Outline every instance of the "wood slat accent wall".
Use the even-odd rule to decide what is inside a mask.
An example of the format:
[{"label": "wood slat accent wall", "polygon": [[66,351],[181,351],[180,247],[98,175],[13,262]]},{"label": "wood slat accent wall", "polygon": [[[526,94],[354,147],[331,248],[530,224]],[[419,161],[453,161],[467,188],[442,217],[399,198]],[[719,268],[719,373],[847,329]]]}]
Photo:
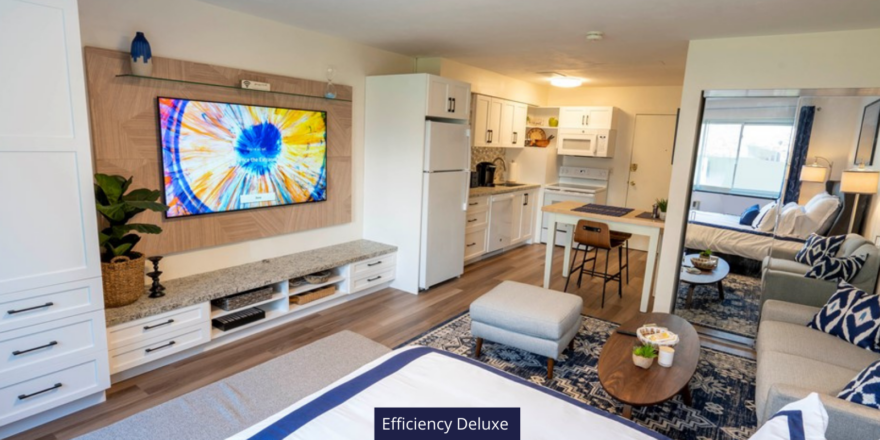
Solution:
[{"label": "wood slat accent wall", "polygon": [[[299,109],[327,111],[328,145],[327,173],[328,201],[322,202],[182,218],[166,219],[161,213],[144,212],[135,221],[159,224],[165,231],[160,235],[145,235],[136,249],[149,255],[166,254],[348,223],[352,220],[352,159],[351,154],[352,102],[319,98],[323,94],[325,83],[199,63],[153,57],[153,76],[157,77],[239,87],[242,78],[271,83],[272,91],[307,94],[318,98],[292,96],[136,78],[119,78],[115,75],[130,73],[129,53],[86,47],[85,51],[93,150],[96,164],[96,172],[134,177],[133,188],[144,187],[163,190],[161,156],[156,98],[160,96]],[[352,99],[351,86],[336,85],[339,99]]]}]

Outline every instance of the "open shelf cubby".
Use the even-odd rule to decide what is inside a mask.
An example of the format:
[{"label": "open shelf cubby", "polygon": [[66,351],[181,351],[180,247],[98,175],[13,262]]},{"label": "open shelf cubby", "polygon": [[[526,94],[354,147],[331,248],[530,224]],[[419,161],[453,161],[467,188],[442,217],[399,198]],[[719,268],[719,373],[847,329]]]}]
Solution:
[{"label": "open shelf cubby", "polygon": [[336,101],[351,102],[351,99],[335,98],[327,98],[323,96],[319,96],[277,91],[267,91],[252,89],[245,89],[235,85],[226,85],[209,83],[194,81],[166,78],[147,76],[142,76],[131,74],[118,74],[116,78],[129,78],[143,80],[149,80],[170,82],[193,85],[206,86],[238,90],[249,92],[273,94],[317,99],[328,101]]}]

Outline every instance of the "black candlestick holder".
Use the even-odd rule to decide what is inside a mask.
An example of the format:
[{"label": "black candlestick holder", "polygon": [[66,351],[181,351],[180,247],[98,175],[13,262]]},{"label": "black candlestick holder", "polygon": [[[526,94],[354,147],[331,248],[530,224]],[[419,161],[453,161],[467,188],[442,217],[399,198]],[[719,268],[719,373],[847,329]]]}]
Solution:
[{"label": "black candlestick holder", "polygon": [[164,292],[166,288],[160,284],[159,279],[160,275],[164,272],[159,271],[159,263],[163,257],[161,256],[152,256],[147,258],[153,265],[153,271],[146,274],[152,279],[152,284],[150,288],[150,298],[159,298],[165,296]]}]

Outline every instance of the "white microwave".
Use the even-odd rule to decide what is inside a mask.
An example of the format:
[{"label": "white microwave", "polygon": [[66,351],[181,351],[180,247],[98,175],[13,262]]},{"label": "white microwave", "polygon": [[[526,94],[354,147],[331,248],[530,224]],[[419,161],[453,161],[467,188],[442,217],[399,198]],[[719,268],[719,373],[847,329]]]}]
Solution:
[{"label": "white microwave", "polygon": [[559,129],[557,143],[557,152],[561,155],[595,157],[609,158],[613,156],[616,139],[616,130],[578,129]]}]

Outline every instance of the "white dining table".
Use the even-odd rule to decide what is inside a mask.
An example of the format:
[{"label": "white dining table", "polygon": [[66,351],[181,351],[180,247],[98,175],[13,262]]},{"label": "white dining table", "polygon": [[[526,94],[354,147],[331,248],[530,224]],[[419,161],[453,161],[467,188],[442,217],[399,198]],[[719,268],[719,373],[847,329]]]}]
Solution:
[{"label": "white dining table", "polygon": [[[547,239],[543,288],[549,288],[552,274],[553,252],[555,248],[557,225],[576,225],[579,220],[588,220],[605,223],[613,230],[648,237],[648,245],[646,267],[639,310],[647,313],[652,292],[660,241],[664,228],[664,222],[658,219],[645,218],[637,217],[646,211],[634,210],[621,217],[575,211],[573,210],[582,206],[583,202],[561,202],[542,207],[542,211],[548,214]],[[572,243],[570,239],[565,246],[564,260],[562,270],[563,277],[569,277]]]}]

